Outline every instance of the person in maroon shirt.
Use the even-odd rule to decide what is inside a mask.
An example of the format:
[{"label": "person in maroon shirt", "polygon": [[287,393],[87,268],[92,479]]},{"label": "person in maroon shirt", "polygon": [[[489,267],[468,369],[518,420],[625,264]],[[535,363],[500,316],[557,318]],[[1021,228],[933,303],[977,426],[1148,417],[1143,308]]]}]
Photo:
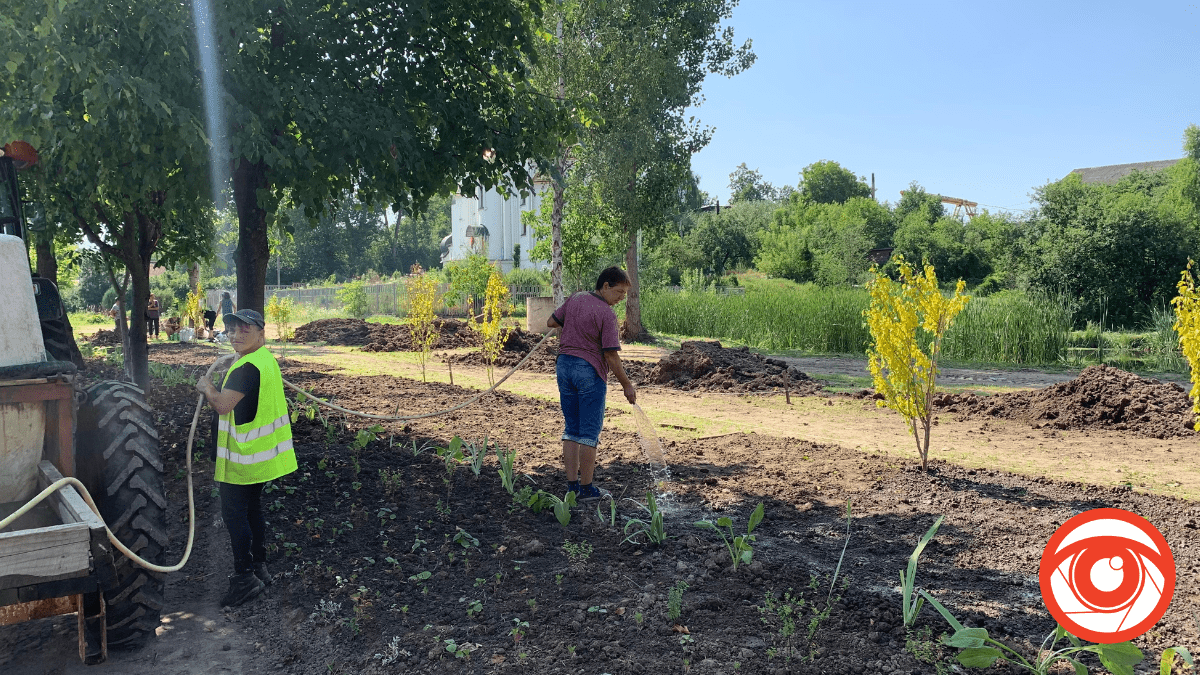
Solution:
[{"label": "person in maroon shirt", "polygon": [[562,437],[564,464],[569,491],[576,492],[580,501],[594,501],[611,495],[593,485],[598,443],[604,419],[608,370],[612,370],[621,384],[626,398],[630,404],[636,403],[636,390],[623,369],[619,355],[620,346],[616,317],[612,307],[624,299],[630,287],[629,278],[623,270],[614,266],[604,270],[597,279],[594,291],[574,294],[546,320],[549,328],[561,328],[559,355],[556,362],[556,372],[565,427]]}]

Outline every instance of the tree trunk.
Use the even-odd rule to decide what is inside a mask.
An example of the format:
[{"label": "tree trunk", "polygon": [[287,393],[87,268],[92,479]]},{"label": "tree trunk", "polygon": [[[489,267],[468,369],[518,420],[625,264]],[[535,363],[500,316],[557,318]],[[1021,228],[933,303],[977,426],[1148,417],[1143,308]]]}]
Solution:
[{"label": "tree trunk", "polygon": [[200,266],[198,262],[193,262],[188,266],[189,282],[189,290],[194,293],[199,289]]},{"label": "tree trunk", "polygon": [[235,255],[237,271],[237,308],[265,312],[265,285],[269,259],[269,244],[266,220],[267,213],[258,204],[258,191],[268,189],[269,185],[266,174],[266,165],[262,162],[252,163],[244,157],[237,160],[233,178],[234,197],[239,223],[239,237]]},{"label": "tree trunk", "polygon": [[623,342],[645,342],[650,340],[650,336],[644,329],[642,325],[640,307],[640,295],[638,275],[638,263],[637,230],[633,229],[630,238],[630,244],[626,253],[626,271],[630,280],[630,289],[626,297],[625,320],[621,338]]},{"label": "tree trunk", "polygon": [[129,313],[130,324],[126,335],[124,358],[125,369],[132,382],[145,391],[149,391],[150,379],[148,365],[147,327],[145,315],[150,293],[149,282],[150,259],[159,239],[159,229],[156,223],[138,213],[125,213],[126,244],[120,250],[121,257],[126,267],[133,290],[132,306]]},{"label": "tree trunk", "polygon": [[[58,286],[57,278],[58,266],[53,247],[53,241],[44,241],[40,240],[35,243],[36,263],[37,267],[36,272],[37,276],[48,279]],[[78,347],[68,315],[64,308],[62,320],[64,325],[66,338],[72,362],[80,369],[84,369],[86,364]]]},{"label": "tree trunk", "polygon": [[552,247],[551,270],[552,293],[555,307],[561,306],[565,300],[565,295],[563,286],[562,235],[562,224],[565,187],[563,183],[565,175],[553,182],[553,196],[551,220],[552,232]]}]

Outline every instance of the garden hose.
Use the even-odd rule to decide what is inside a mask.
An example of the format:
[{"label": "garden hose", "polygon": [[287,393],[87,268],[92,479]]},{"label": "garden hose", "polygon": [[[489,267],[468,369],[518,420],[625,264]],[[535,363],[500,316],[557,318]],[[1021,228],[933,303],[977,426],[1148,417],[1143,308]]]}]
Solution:
[{"label": "garden hose", "polygon": [[[200,412],[205,401],[202,393],[198,398],[190,429],[186,451],[189,527],[187,543],[182,557],[176,565],[164,566],[151,563],[143,559],[118,540],[106,522],[104,526],[109,540],[114,547],[136,564],[152,572],[167,573],[178,571],[185,565],[189,558],[193,548],[195,533],[195,518],[194,489],[192,475],[192,450]],[[0,521],[0,531],[8,526],[56,491],[68,485],[76,487],[89,507],[103,523],[103,519],[95,502],[83,483],[74,477],[65,477],[54,482],[16,511]],[[210,366],[207,375],[211,374],[220,363],[229,359],[231,356],[221,356]]]}]

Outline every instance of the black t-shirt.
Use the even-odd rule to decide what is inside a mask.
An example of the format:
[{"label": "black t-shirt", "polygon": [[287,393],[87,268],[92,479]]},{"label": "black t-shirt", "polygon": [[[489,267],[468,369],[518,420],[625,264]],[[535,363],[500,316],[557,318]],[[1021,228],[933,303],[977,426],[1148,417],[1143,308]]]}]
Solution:
[{"label": "black t-shirt", "polygon": [[253,421],[257,413],[260,384],[260,371],[256,366],[250,363],[246,363],[231,372],[223,388],[244,393],[243,397],[236,405],[234,409],[234,422],[238,425],[246,424]]}]

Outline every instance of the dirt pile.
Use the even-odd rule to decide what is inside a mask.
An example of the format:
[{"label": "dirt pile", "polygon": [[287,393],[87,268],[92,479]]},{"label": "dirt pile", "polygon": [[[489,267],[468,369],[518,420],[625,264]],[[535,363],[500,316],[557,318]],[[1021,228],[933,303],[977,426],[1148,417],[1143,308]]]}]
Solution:
[{"label": "dirt pile", "polygon": [[746,392],[790,388],[794,394],[813,394],[820,390],[820,385],[806,374],[795,368],[789,368],[784,361],[751,353],[747,347],[725,348],[717,341],[684,341],[678,350],[659,361],[650,374],[650,382],[687,391],[697,390],[712,391]]},{"label": "dirt pile", "polygon": [[85,340],[90,344],[99,347],[104,347],[121,346],[122,342],[115,330],[101,329]]},{"label": "dirt pile", "polygon": [[[413,351],[411,331],[409,325],[371,323],[360,319],[340,318],[317,320],[299,327],[295,330],[295,339],[299,342],[324,342],[331,345],[350,346],[361,346],[363,351],[378,352]],[[480,343],[478,334],[470,329],[466,322],[453,319],[437,319],[434,324],[438,332],[438,340],[433,344],[433,349],[451,349],[477,347]],[[509,338],[518,350],[523,344],[526,353],[531,345],[536,343],[537,335],[518,329]]]},{"label": "dirt pile", "polygon": [[1127,431],[1139,436],[1155,438],[1170,438],[1194,435],[1193,426],[1195,421],[1188,396],[1180,385],[1142,377],[1113,367],[1100,365],[1087,368],[1075,379],[1032,392],[1019,392],[983,397],[972,394],[941,394],[935,398],[934,405],[946,412],[963,414],[966,418],[991,417],[1026,420],[1036,428],[1049,428],[1066,430],[1106,429]]}]

